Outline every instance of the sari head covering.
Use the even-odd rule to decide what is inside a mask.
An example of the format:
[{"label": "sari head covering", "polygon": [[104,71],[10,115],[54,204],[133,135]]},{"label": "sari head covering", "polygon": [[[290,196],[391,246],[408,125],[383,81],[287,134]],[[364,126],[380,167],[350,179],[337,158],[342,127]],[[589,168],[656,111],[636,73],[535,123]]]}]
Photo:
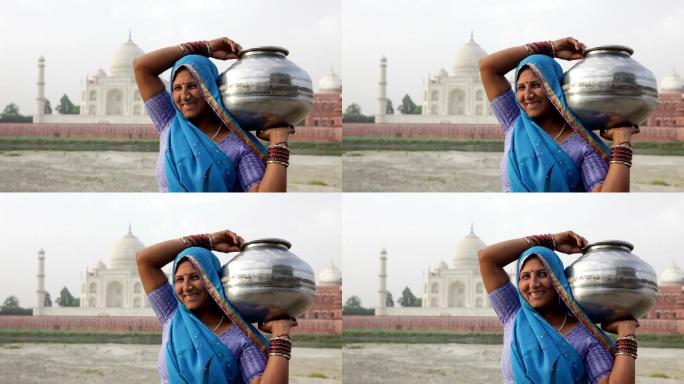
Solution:
[{"label": "sari head covering", "polygon": [[[223,151],[176,108],[176,115],[170,127],[165,169],[169,191],[174,192],[229,192],[239,190],[238,173],[237,167]],[[173,94],[173,80],[180,69],[187,69],[198,83],[203,97],[213,111],[225,126],[242,141],[245,145],[265,162],[266,158],[266,151],[263,145],[250,133],[242,129],[234,118],[223,105],[217,82],[219,74],[217,68],[208,58],[197,55],[187,55],[176,62],[172,69],[170,90]]]},{"label": "sari head covering", "polygon": [[[521,308],[514,321],[511,348],[511,361],[515,383],[583,383],[587,381],[585,368],[581,357],[569,342],[533,308],[527,302],[518,289]],[[596,340],[605,348],[610,351],[612,347],[612,342],[586,315],[580,308],[574,298],[564,273],[564,269],[560,258],[548,248],[536,246],[527,250],[519,257],[516,283],[519,284],[522,266],[528,258],[535,256],[543,263],[557,293],[574,317],[585,326]]]},{"label": "sari head covering", "polygon": [[[584,191],[579,169],[572,159],[551,136],[546,133],[525,111],[516,97],[516,102],[521,112],[512,132],[511,145],[508,155],[508,173],[512,192],[561,192]],[[563,76],[562,68],[554,59],[545,55],[531,55],[520,62],[516,70],[515,80],[517,80],[521,71],[527,68],[531,69],[541,84],[547,97],[571,128],[577,133],[598,153],[608,162],[608,147],[591,131],[584,127],[567,105],[561,83]]]},{"label": "sari head covering", "polygon": [[[233,383],[238,381],[239,371],[237,361],[228,347],[189,310],[185,306],[181,300],[176,296],[178,307],[171,321],[169,332],[169,341],[166,346],[166,364],[170,383]],[[266,354],[268,349],[268,343],[261,333],[250,324],[245,322],[237,311],[226,298],[220,279],[219,271],[221,267],[218,258],[206,248],[192,247],[184,250],[176,256],[173,266],[173,275],[175,280],[175,273],[180,262],[187,260],[192,263],[199,275],[202,283],[212,298],[229,319],[239,328]]]}]

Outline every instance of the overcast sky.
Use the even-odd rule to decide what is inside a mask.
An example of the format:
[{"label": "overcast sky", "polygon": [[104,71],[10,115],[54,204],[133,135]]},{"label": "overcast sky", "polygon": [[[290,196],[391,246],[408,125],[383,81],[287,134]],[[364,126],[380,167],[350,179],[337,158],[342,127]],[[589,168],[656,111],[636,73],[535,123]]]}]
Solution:
[{"label": "overcast sky", "polygon": [[[339,76],[341,69],[341,0],[302,0],[290,1],[268,0],[128,0],[106,1],[71,0],[0,0],[0,49],[3,58],[0,62],[0,109],[14,101],[20,108],[20,113],[31,116],[35,111],[35,106],[38,58],[43,55],[46,61],[46,96],[55,108],[64,93],[76,104],[80,103],[80,82],[99,68],[109,72],[114,51],[127,41],[129,30],[132,30],[132,40],[145,52],[183,42],[228,36],[246,48],[265,45],[285,46],[290,52],[289,58],[308,72],[317,90],[317,82],[333,68]],[[233,61],[217,63],[220,71],[225,70]]]},{"label": "overcast sky", "polygon": [[[343,291],[344,299],[357,294],[365,307],[375,307],[377,301],[380,249],[387,249],[387,285],[396,300],[407,285],[417,297],[422,297],[424,276],[427,270],[442,260],[450,266],[455,247],[460,240],[469,233],[472,221],[475,233],[486,245],[526,235],[573,230],[587,238],[591,242],[616,239],[631,242],[634,246],[634,253],[653,266],[659,276],[676,259],[679,267],[684,268],[684,239],[681,232],[684,227],[684,200],[681,194],[477,194],[343,194]],[[576,256],[562,256],[565,266],[575,260]]]},{"label": "overcast sky", "polygon": [[[21,307],[32,307],[36,302],[38,251],[41,247],[45,250],[45,285],[54,302],[65,285],[76,298],[80,293],[81,273],[101,260],[109,266],[114,244],[128,232],[129,220],[132,224],[132,232],[143,244],[148,245],[189,234],[210,232],[231,229],[247,240],[269,237],[288,239],[292,244],[292,251],[311,265],[317,275],[332,262],[341,267],[341,200],[339,194],[185,194],[91,194],[3,194],[0,200],[0,244],[4,244],[0,257],[3,268],[3,277],[0,283],[0,304],[10,295],[18,296]],[[222,264],[229,260],[229,256],[218,254]]]},{"label": "overcast sky", "polygon": [[617,44],[631,46],[635,51],[634,58],[653,71],[659,81],[672,72],[673,66],[681,74],[684,70],[684,2],[677,0],[662,0],[647,2],[636,0],[531,0],[518,1],[498,0],[404,0],[382,1],[343,0],[343,58],[344,106],[354,102],[361,105],[363,114],[377,114],[377,105],[380,58],[385,55],[387,59],[387,93],[396,108],[404,95],[409,94],[416,104],[421,105],[423,85],[429,73],[433,75],[443,66],[450,74],[455,54],[468,40],[473,29],[475,41],[488,53],[529,42],[573,36],[590,46]]}]

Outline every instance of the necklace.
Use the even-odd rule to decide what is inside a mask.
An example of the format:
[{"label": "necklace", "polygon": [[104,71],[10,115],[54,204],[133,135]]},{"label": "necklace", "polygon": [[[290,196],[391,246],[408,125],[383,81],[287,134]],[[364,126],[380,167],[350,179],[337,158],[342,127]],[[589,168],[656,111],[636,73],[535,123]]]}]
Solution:
[{"label": "necklace", "polygon": [[214,141],[214,140],[218,135],[222,128],[222,123],[220,123],[218,128],[216,132],[210,139],[213,143]]},{"label": "necklace", "polygon": [[554,142],[555,140],[558,144],[558,139],[564,131],[565,127],[567,126],[567,122],[564,122],[564,124],[562,128],[559,132],[554,138]]},{"label": "necklace", "polygon": [[214,332],[216,332],[221,325],[225,317],[225,316],[222,315],[220,322],[218,323],[216,327],[211,330]]},{"label": "necklace", "polygon": [[564,317],[564,319],[561,325],[558,329],[559,332],[559,334],[565,325],[567,320],[567,311]]}]

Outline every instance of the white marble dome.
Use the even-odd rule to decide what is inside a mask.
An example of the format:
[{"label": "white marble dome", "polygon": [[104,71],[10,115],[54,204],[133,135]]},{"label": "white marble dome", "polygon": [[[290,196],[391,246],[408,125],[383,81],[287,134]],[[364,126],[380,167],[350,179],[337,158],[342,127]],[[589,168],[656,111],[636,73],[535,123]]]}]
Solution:
[{"label": "white marble dome", "polygon": [[452,261],[452,268],[459,270],[472,270],[476,271],[479,270],[478,257],[478,251],[487,245],[478,237],[474,233],[472,226],[471,227],[471,232],[466,236],[460,240],[455,249]]},{"label": "white marble dome", "polygon": [[318,278],[317,285],[324,286],[337,286],[342,284],[342,274],[340,270],[331,262],[330,266],[328,268],[324,269],[319,273]]},{"label": "white marble dome", "polygon": [[446,270],[448,269],[448,265],[443,261],[441,260],[437,263],[436,263],[433,269],[433,271],[438,272],[436,271]]},{"label": "white marble dome", "polygon": [[110,71],[110,76],[133,76],[133,60],[145,53],[131,40],[130,34],[129,36],[129,40],[117,49],[114,54]]},{"label": "white marble dome", "polygon": [[663,272],[660,276],[660,280],[659,284],[668,285],[684,285],[684,273],[673,261],[672,266],[663,271]]},{"label": "white marble dome", "polygon": [[118,241],[113,248],[110,269],[137,269],[135,256],[137,252],[145,247],[143,243],[136,237],[132,234],[130,227],[129,228],[129,232]]},{"label": "white marble dome", "polygon": [[469,42],[459,49],[455,56],[452,69],[454,76],[464,72],[469,73],[475,70],[479,73],[479,60],[488,54],[475,42],[472,34]]},{"label": "white marble dome", "polygon": [[322,78],[319,82],[318,85],[319,92],[324,93],[340,93],[342,90],[342,82],[340,77],[331,69],[330,73]]},{"label": "white marble dome", "polygon": [[660,91],[663,93],[684,93],[684,80],[673,70],[672,74],[669,75],[664,78],[663,79],[660,84]]}]

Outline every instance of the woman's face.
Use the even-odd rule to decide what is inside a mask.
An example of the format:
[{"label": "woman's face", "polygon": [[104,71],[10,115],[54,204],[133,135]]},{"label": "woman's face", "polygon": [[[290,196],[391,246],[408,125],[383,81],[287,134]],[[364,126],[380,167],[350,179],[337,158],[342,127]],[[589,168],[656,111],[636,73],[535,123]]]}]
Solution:
[{"label": "woman's face", "polygon": [[519,74],[516,86],[516,93],[518,101],[528,115],[534,119],[545,115],[550,112],[552,105],[544,91],[541,83],[537,78],[532,70],[528,68],[524,68]]},{"label": "woman's face", "polygon": [[190,311],[194,311],[200,308],[205,308],[210,305],[212,299],[201,281],[201,278],[192,263],[187,260],[183,260],[177,267],[174,277],[174,286],[177,296]]},{"label": "woman's face", "polygon": [[537,256],[526,259],[520,272],[519,287],[519,291],[531,307],[537,309],[546,307],[553,304],[557,294],[552,284],[551,278],[544,265]]},{"label": "woman's face", "polygon": [[191,120],[204,115],[208,111],[209,106],[201,93],[200,85],[188,70],[183,68],[177,71],[173,82],[172,93],[172,97],[176,107],[182,112],[186,119]]}]

